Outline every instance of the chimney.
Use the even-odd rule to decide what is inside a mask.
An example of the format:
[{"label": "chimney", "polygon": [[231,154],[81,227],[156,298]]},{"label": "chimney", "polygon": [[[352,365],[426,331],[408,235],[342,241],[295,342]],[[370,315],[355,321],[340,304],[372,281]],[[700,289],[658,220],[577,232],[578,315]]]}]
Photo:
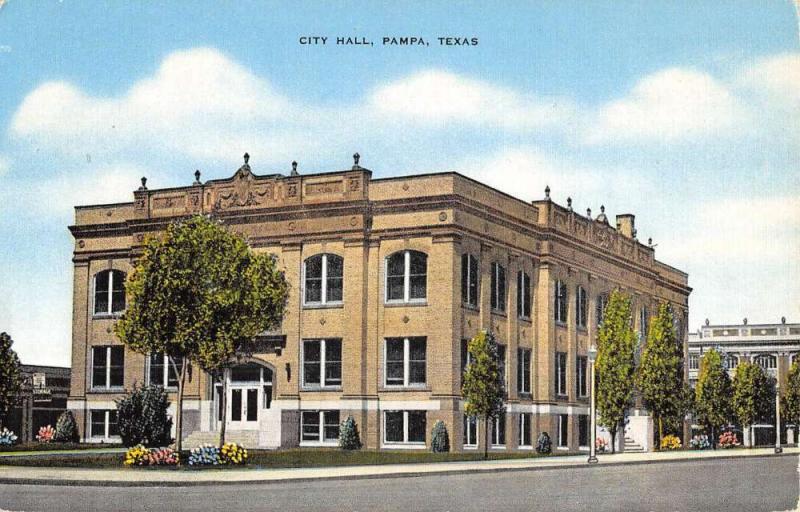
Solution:
[{"label": "chimney", "polygon": [[616,227],[619,232],[623,235],[629,238],[635,238],[635,215],[631,214],[621,214],[616,216]]}]

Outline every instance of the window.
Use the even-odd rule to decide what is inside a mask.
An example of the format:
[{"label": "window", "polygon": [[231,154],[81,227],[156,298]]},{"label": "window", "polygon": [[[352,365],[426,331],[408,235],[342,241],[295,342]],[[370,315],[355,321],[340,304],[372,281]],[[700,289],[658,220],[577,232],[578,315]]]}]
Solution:
[{"label": "window", "polygon": [[521,413],[519,416],[519,437],[518,442],[519,446],[524,447],[532,446],[532,442],[531,429],[532,421],[531,423],[532,413]]},{"label": "window", "polygon": [[462,339],[461,346],[461,356],[462,378],[465,371],[466,371],[467,367],[472,361],[472,357],[468,349],[469,341],[471,340],[466,339]]},{"label": "window", "polygon": [[567,287],[565,283],[557,279],[555,286],[555,294],[554,309],[555,321],[559,323],[567,323]]},{"label": "window", "polygon": [[586,329],[588,323],[587,291],[583,287],[579,286],[576,289],[576,323],[577,327]]},{"label": "window", "polygon": [[588,358],[583,356],[578,356],[576,360],[576,393],[578,397],[588,397]]},{"label": "window", "polygon": [[756,357],[755,359],[755,363],[765,370],[775,369],[777,366],[777,359],[774,355],[764,354]]},{"label": "window", "polygon": [[517,296],[517,313],[520,318],[530,318],[531,314],[531,283],[530,276],[526,273],[522,271],[518,271]]},{"label": "window", "polygon": [[117,410],[90,410],[90,436],[93,438],[107,438],[114,437],[119,435],[118,427],[117,414]]},{"label": "window", "polygon": [[506,279],[505,268],[498,263],[492,263],[491,268],[491,309],[495,311],[502,312],[506,312]]},{"label": "window", "polygon": [[330,410],[326,411],[302,411],[301,420],[301,429],[302,435],[301,442],[314,443],[336,443],[339,438],[339,428],[340,412],[337,410]]},{"label": "window", "polygon": [[479,299],[479,281],[480,279],[478,259],[470,254],[464,254],[462,257],[462,279],[461,283],[462,289],[462,301],[464,304],[477,307]]},{"label": "window", "polygon": [[608,300],[608,295],[602,294],[597,296],[596,307],[596,311],[597,325],[598,329],[603,323],[604,315]]},{"label": "window", "polygon": [[[172,363],[172,358],[160,353],[152,353],[149,358],[148,375],[148,383],[151,385],[157,385],[167,387],[177,387],[180,375],[175,370]],[[183,361],[179,360],[174,362],[177,367],[177,371],[181,372],[182,362]]]},{"label": "window", "polygon": [[728,355],[725,360],[725,363],[726,369],[730,369],[729,370],[737,368],[739,360],[738,356],[734,355]]},{"label": "window", "polygon": [[507,390],[506,383],[506,345],[499,344],[497,345],[498,357],[498,366],[500,382],[504,390]]},{"label": "window", "polygon": [[322,339],[318,340],[303,340],[303,386],[308,387],[338,387],[342,385],[342,341],[338,339]]},{"label": "window", "polygon": [[578,425],[579,447],[589,447],[589,415],[578,415]]},{"label": "window", "polygon": [[420,444],[424,445],[426,432],[426,411],[385,411],[384,416],[384,443]]},{"label": "window", "polygon": [[697,370],[699,367],[699,356],[696,354],[689,354],[688,358],[688,368],[691,370]]},{"label": "window", "polygon": [[386,271],[386,302],[423,302],[426,298],[427,272],[427,255],[417,251],[402,251],[393,254],[387,258]]},{"label": "window", "polygon": [[502,414],[494,418],[492,433],[492,446],[505,446],[506,442],[505,432],[506,430],[506,419],[505,414]]},{"label": "window", "polygon": [[640,310],[639,328],[640,327],[639,331],[640,341],[646,339],[648,333],[649,325],[649,313],[647,307],[642,307]]},{"label": "window", "polygon": [[464,419],[463,442],[464,447],[470,447],[474,448],[478,446],[478,424],[476,416],[466,416],[465,414]]},{"label": "window", "polygon": [[343,299],[343,258],[333,254],[320,254],[306,259],[304,265],[305,286],[304,291],[304,304],[311,305],[340,304]]},{"label": "window", "polygon": [[557,416],[558,418],[558,448],[564,448],[568,447],[568,415],[564,414],[561,414]]},{"label": "window", "polygon": [[106,314],[109,315],[119,313],[125,309],[125,273],[118,270],[105,270],[95,274],[94,291],[94,315],[101,315]]},{"label": "window", "polygon": [[567,354],[563,352],[557,352],[555,364],[556,366],[555,379],[556,395],[567,396],[567,376],[566,372],[567,368]]},{"label": "window", "polygon": [[384,370],[386,386],[403,386],[424,385],[426,381],[426,337],[414,337],[412,338],[387,338],[385,344],[385,366]]},{"label": "window", "polygon": [[521,394],[530,394],[531,390],[531,349],[518,348],[518,359],[517,382],[517,391]]},{"label": "window", "polygon": [[122,388],[124,381],[124,346],[96,346],[92,348],[92,387],[96,389],[103,388],[107,389],[116,388]]}]

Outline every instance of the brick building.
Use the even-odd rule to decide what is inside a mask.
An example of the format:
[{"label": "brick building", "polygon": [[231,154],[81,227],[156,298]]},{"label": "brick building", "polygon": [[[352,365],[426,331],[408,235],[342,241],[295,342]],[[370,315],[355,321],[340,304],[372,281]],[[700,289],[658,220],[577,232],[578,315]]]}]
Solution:
[{"label": "brick building", "polygon": [[16,433],[20,442],[30,442],[35,441],[39,428],[48,425],[55,427],[58,418],[67,408],[67,400],[70,390],[70,368],[48,366],[30,365],[24,364],[20,366],[23,383],[19,396],[19,403],[11,409],[4,425]]},{"label": "brick building", "polygon": [[[281,331],[264,334],[254,359],[228,372],[228,438],[261,447],[335,445],[340,421],[350,414],[356,418],[366,448],[423,448],[429,445],[431,428],[437,419],[445,421],[455,450],[479,448],[484,440],[479,426],[464,417],[460,391],[466,340],[482,329],[493,329],[502,347],[508,414],[494,425],[489,437],[493,449],[531,449],[539,432],[549,432],[557,449],[576,451],[589,444],[587,350],[596,333],[599,315],[608,292],[619,285],[634,296],[636,329],[643,329],[660,300],[670,301],[678,312],[681,340],[685,337],[689,288],[686,274],[654,259],[654,248],[637,242],[633,215],[619,215],[613,227],[602,210],[596,219],[551,202],[548,189],[544,199],[527,203],[454,172],[376,179],[356,161],[350,170],[300,176],[294,163],[290,174],[253,175],[245,154],[245,163],[229,178],[201,182],[199,171],[192,186],[148,190],[145,179],[129,203],[77,207],[71,232],[75,238],[71,407],[87,440],[105,440],[115,435],[114,399],[137,382],[175,383],[162,355],[143,356],[124,349],[112,334],[113,321],[125,306],[123,283],[146,235],[163,229],[168,222],[192,214],[213,214],[247,238],[252,248],[276,254],[292,289]],[[218,428],[221,387],[204,374],[193,372],[185,403],[185,431],[190,443],[213,439]]]}]

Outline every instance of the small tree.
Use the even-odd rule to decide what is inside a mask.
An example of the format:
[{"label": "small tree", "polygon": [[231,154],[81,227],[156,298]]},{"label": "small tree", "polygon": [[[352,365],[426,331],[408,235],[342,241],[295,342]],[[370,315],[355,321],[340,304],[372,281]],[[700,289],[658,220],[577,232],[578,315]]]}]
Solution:
[{"label": "small tree", "polygon": [[349,415],[340,425],[339,442],[339,447],[344,450],[359,450],[362,446],[358,428],[353,416]]},{"label": "small tree", "polygon": [[433,452],[440,453],[449,452],[450,448],[449,435],[445,423],[439,419],[433,427],[431,437],[431,448]]},{"label": "small tree", "polygon": [[772,405],[774,399],[773,382],[759,365],[751,362],[742,362],[737,366],[732,386],[733,390],[733,411],[743,429],[748,426],[752,442],[752,425],[759,421],[771,417]]},{"label": "small tree", "polygon": [[462,388],[462,394],[465,401],[465,414],[482,419],[484,426],[484,458],[488,460],[488,438],[489,420],[497,417],[504,412],[503,400],[504,396],[504,386],[500,374],[498,348],[493,334],[484,330],[479,332],[468,344],[468,349],[471,359],[464,374]]},{"label": "small tree", "polygon": [[786,385],[782,399],[782,415],[787,424],[791,423],[796,425],[800,425],[800,363],[796,359],[790,367],[787,378]]},{"label": "small tree", "polygon": [[604,320],[598,334],[598,350],[595,368],[597,373],[596,394],[597,409],[602,423],[608,429],[612,439],[612,453],[615,453],[617,432],[625,420],[625,412],[631,401],[634,387],[634,360],[636,345],[636,334],[632,326],[631,298],[619,290],[614,290],[610,295],[604,314]]},{"label": "small tree", "polygon": [[55,430],[54,441],[59,442],[73,443],[79,441],[78,429],[76,421],[71,411],[65,411],[58,417]]},{"label": "small tree", "polygon": [[18,403],[22,384],[22,378],[20,370],[20,362],[16,352],[12,349],[13,341],[11,337],[5,331],[0,334],[0,426],[2,426],[9,412]]},{"label": "small tree", "polygon": [[713,447],[716,448],[716,431],[729,421],[731,414],[730,398],[731,394],[731,385],[729,376],[723,365],[721,356],[716,350],[712,349],[702,355],[695,392],[695,409],[698,421],[705,426],[706,430],[710,433]]},{"label": "small tree", "polygon": [[124,445],[129,447],[141,444],[147,446],[165,446],[170,443],[172,422],[168,414],[169,401],[165,390],[160,386],[143,386],[134,388],[128,395],[116,401],[117,407],[118,428]]},{"label": "small tree", "polygon": [[664,433],[665,420],[671,426],[685,415],[685,402],[683,394],[684,384],[682,362],[682,350],[676,338],[672,308],[667,302],[661,302],[658,314],[650,325],[647,341],[636,376],[636,384],[642,395],[645,405],[656,420],[658,439],[656,446],[661,446]]}]

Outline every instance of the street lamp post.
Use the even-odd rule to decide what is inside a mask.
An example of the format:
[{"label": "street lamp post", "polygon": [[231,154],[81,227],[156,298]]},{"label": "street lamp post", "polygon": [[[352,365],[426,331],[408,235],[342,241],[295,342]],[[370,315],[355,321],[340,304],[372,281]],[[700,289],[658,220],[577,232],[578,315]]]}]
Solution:
[{"label": "street lamp post", "polygon": [[596,455],[596,416],[595,393],[595,385],[596,381],[595,374],[595,363],[597,352],[597,347],[593,344],[588,351],[588,360],[590,369],[591,379],[590,420],[591,424],[590,455],[587,461],[590,464],[594,464],[598,462]]},{"label": "street lamp post", "polygon": [[774,450],[776,454],[782,453],[781,441],[780,420],[780,376],[778,367],[779,361],[777,366],[776,364],[776,396],[775,400],[776,422],[776,435],[775,448]]}]

